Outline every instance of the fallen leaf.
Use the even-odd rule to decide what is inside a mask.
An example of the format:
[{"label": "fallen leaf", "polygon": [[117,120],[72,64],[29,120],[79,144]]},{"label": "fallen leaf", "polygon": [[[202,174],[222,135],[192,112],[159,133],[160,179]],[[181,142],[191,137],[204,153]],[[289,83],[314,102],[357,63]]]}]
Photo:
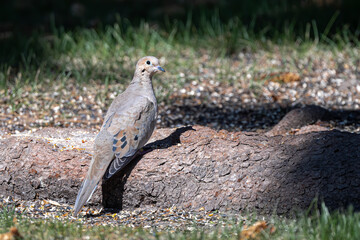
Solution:
[{"label": "fallen leaf", "polygon": [[[264,230],[268,228],[268,226],[266,222],[264,221],[259,221],[250,226],[251,227],[244,226],[244,231],[243,229],[240,235],[240,240],[249,239],[257,239],[261,236],[259,234]],[[275,232],[275,228],[273,227],[270,228],[270,233],[271,233]]]},{"label": "fallen leaf", "polygon": [[19,232],[18,231],[16,227],[11,227],[9,231],[9,232],[1,234],[0,235],[0,240],[8,240],[23,239],[23,238]]},{"label": "fallen leaf", "polygon": [[275,82],[279,82],[288,83],[298,81],[300,81],[300,75],[296,73],[287,72],[283,73],[277,73],[269,74],[271,75],[266,77],[269,77],[267,81],[265,82],[271,82],[269,81]]},{"label": "fallen leaf", "polygon": [[48,200],[48,204],[49,203],[56,206],[61,206],[61,204],[57,202],[52,200]]}]

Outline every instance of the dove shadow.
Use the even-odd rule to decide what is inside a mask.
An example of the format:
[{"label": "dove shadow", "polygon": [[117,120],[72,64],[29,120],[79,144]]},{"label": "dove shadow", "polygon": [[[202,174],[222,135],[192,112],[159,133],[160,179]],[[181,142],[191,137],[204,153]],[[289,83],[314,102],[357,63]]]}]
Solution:
[{"label": "dove shadow", "polygon": [[[155,141],[144,146],[141,152],[137,152],[133,160],[126,166],[109,179],[102,181],[102,202],[106,212],[117,212],[123,209],[123,194],[126,189],[126,183],[131,173],[135,167],[145,154],[157,149],[165,149],[180,143],[180,136],[184,133],[190,130],[197,131],[190,126],[178,128],[167,137],[163,139]],[[141,196],[129,196],[136,201],[142,202]]]}]

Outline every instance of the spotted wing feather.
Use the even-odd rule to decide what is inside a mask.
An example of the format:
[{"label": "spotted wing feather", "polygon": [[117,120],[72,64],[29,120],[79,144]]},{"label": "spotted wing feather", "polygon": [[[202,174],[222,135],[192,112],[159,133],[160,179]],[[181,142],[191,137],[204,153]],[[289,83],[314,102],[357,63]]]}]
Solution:
[{"label": "spotted wing feather", "polygon": [[132,111],[126,111],[113,114],[107,127],[107,131],[113,134],[113,143],[112,147],[115,157],[109,166],[104,176],[106,180],[125,167],[133,158],[138,149],[141,148],[152,134],[155,116],[154,104],[145,98],[141,98],[132,109]]}]

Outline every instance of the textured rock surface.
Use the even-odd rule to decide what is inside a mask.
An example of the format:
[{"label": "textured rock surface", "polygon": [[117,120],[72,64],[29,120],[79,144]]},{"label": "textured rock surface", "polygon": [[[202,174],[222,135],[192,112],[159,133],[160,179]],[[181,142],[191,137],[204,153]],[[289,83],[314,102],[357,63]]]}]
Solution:
[{"label": "textured rock surface", "polygon": [[294,109],[289,112],[283,117],[279,123],[274,126],[271,130],[266,133],[267,136],[272,136],[285,134],[293,129],[299,129],[303,127],[321,120],[330,119],[335,117],[334,114],[323,108],[318,106],[306,106],[306,107]]},{"label": "textured rock surface", "polygon": [[[356,210],[360,208],[360,135],[336,131],[326,131],[316,132],[316,127],[306,130],[304,134],[292,135],[281,135],[269,137],[262,134],[247,132],[238,132],[216,131],[205,127],[195,126],[176,129],[160,129],[156,131],[151,143],[147,145],[148,152],[134,161],[123,170],[99,187],[91,201],[94,205],[102,201],[105,206],[110,208],[161,207],[178,206],[186,209],[203,207],[207,210],[221,209],[231,211],[256,210],[261,213],[288,213],[295,209],[306,209],[315,196],[319,196],[332,209],[353,204]],[[0,139],[0,195],[5,196],[11,195],[25,199],[45,198],[73,204],[80,184],[87,170],[90,159],[92,139],[96,134],[79,129],[60,129],[48,128],[28,135],[4,136]]]},{"label": "textured rock surface", "polygon": [[[87,153],[85,149],[91,150],[91,142],[95,134],[79,129],[64,129],[46,128],[31,134],[26,134],[11,136],[3,136],[0,140],[0,194],[13,196],[28,200],[37,198],[54,199],[64,202],[72,202],[77,193],[80,181],[86,173],[91,156]],[[96,202],[101,199],[97,195]]]}]

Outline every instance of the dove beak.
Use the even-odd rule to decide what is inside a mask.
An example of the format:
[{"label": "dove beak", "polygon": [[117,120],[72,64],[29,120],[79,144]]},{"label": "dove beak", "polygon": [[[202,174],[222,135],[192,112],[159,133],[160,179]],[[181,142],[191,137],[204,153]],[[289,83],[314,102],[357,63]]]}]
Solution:
[{"label": "dove beak", "polygon": [[158,66],[157,69],[163,72],[165,72],[165,71],[162,67]]}]

